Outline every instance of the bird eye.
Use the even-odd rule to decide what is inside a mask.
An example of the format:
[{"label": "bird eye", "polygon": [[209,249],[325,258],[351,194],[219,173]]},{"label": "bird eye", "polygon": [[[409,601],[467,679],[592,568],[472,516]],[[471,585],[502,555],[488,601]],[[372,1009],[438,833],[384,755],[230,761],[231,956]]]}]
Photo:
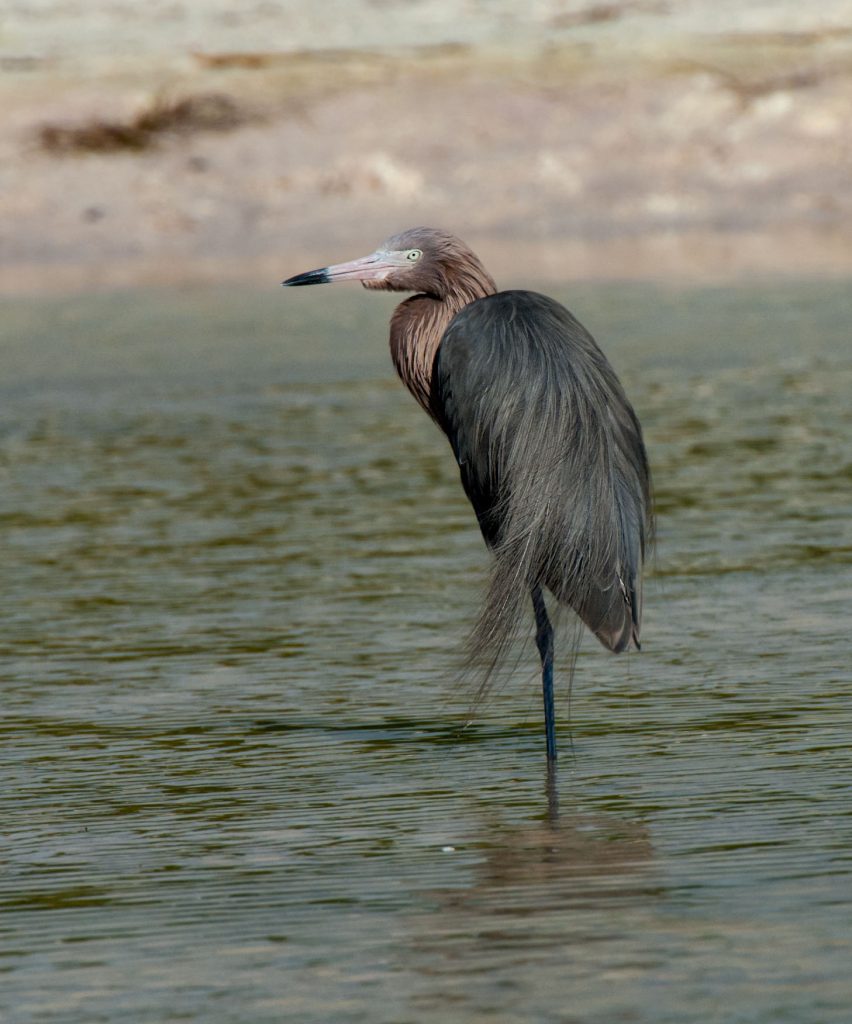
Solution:
[{"label": "bird eye", "polygon": [[422,256],[422,251],[418,249],[413,249],[408,251],[406,255],[406,259],[411,262],[415,262]]}]

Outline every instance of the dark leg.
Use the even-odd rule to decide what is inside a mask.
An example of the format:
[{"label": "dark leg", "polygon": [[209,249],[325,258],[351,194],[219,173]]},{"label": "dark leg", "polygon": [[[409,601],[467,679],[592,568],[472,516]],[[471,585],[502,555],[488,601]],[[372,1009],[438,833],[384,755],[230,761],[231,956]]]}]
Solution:
[{"label": "dark leg", "polygon": [[557,782],[557,764],[556,760],[547,760],[546,792],[548,805],[548,819],[551,825],[557,825],[559,817],[559,812]]},{"label": "dark leg", "polygon": [[537,629],[536,642],[542,665],[542,688],[544,708],[547,758],[549,762],[555,762],[556,758],[555,723],[553,685],[553,630],[547,612],[542,592],[540,586],[534,586],[531,591]]}]

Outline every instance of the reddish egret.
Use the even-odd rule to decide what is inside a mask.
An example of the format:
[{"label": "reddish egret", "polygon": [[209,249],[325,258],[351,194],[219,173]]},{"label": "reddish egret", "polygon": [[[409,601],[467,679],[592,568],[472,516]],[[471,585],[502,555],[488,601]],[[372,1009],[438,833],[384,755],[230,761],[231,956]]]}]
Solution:
[{"label": "reddish egret", "polygon": [[617,653],[639,646],[642,562],[652,526],[649,470],[640,425],[609,362],[585,328],[559,303],[541,294],[517,290],[500,292],[476,255],[456,237],[434,229],[414,228],[392,237],[367,257],[297,275],[282,283],[291,287],[357,279],[369,288],[417,293],[397,306],[390,323],[390,350],[397,372],[416,400],[446,433],[458,463],[463,486],[494,559],[489,589],[471,638],[472,657],[485,665],[486,680],[496,669],[518,632],[527,598],[532,600],[541,665],[548,762],[556,761],[553,695],[553,632],[543,592],[571,607],[607,649]]}]

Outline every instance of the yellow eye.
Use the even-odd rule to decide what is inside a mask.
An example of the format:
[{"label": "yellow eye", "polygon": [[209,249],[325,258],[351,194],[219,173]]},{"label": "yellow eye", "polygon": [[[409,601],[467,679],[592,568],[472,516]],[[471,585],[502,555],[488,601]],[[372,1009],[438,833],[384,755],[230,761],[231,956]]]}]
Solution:
[{"label": "yellow eye", "polygon": [[406,259],[411,262],[415,262],[422,256],[422,251],[418,249],[413,249],[408,251],[406,255]]}]

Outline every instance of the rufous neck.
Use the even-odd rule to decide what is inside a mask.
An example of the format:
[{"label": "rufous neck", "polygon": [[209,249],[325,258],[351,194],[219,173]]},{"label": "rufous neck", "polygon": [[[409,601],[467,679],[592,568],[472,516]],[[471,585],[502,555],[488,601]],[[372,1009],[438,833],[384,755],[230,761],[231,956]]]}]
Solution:
[{"label": "rufous neck", "polygon": [[434,362],[443,336],[454,317],[472,302],[496,292],[496,284],[486,275],[487,281],[481,281],[449,290],[441,297],[424,294],[415,295],[401,303],[393,313],[390,328],[390,346],[393,363],[402,381],[427,413],[434,415],[431,405],[431,384]]}]

